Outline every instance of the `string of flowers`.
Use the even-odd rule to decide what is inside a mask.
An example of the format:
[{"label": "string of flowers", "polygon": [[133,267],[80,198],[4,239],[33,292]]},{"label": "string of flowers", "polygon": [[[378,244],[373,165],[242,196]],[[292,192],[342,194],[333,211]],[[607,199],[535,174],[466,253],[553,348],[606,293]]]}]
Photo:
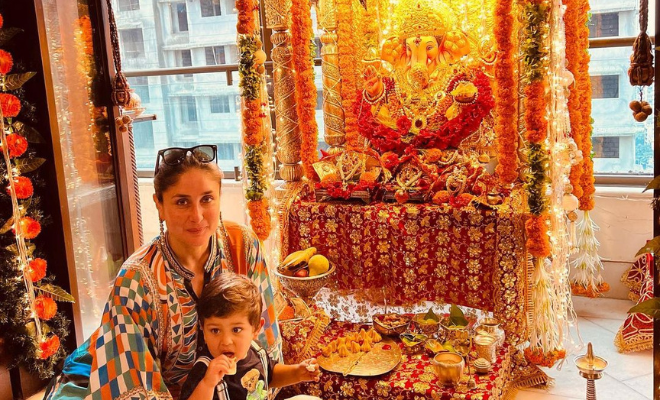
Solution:
[{"label": "string of flowers", "polygon": [[261,240],[268,238],[271,230],[271,217],[269,209],[269,202],[265,194],[268,189],[268,184],[266,180],[266,169],[264,163],[270,161],[265,155],[267,148],[265,127],[264,120],[267,116],[264,110],[266,106],[262,101],[262,94],[264,79],[264,71],[265,53],[261,48],[256,13],[259,4],[253,0],[237,0],[238,20],[237,26],[238,36],[238,47],[240,55],[239,70],[242,105],[241,119],[243,128],[244,162],[248,184],[246,189],[247,206],[252,229]]},{"label": "string of flowers", "polygon": [[572,292],[577,295],[583,295],[589,297],[598,297],[609,290],[609,285],[603,280],[602,273],[604,267],[598,253],[599,243],[595,236],[598,227],[591,218],[589,211],[593,209],[594,203],[593,195],[595,191],[593,172],[593,161],[590,156],[592,148],[591,135],[592,130],[591,121],[591,85],[588,67],[590,56],[587,50],[589,42],[589,31],[588,26],[589,4],[587,0],[574,0],[569,3],[569,7],[573,12],[575,31],[573,36],[578,47],[576,53],[571,55],[576,60],[575,71],[575,85],[573,90],[577,103],[577,110],[574,123],[571,115],[572,128],[577,134],[574,139],[583,156],[580,172],[576,172],[575,182],[571,180],[572,184],[578,184],[580,188],[579,193],[575,193],[579,200],[579,209],[584,211],[583,219],[577,226],[577,254],[573,261],[574,273],[571,282]]},{"label": "string of flowers", "polygon": [[352,0],[338,0],[336,5],[337,15],[337,33],[338,39],[337,43],[339,62],[339,70],[341,78],[341,90],[342,106],[344,113],[344,124],[346,144],[348,149],[355,149],[359,147],[358,121],[353,107],[356,97],[357,90],[355,48],[355,42],[353,21]]},{"label": "string of flowers", "polygon": [[317,91],[314,82],[314,73],[311,55],[310,41],[313,36],[311,13],[311,8],[309,0],[292,0],[291,10],[292,14],[291,37],[293,52],[292,57],[295,70],[295,85],[296,89],[295,96],[299,127],[301,134],[301,158],[305,176],[312,181],[318,180],[312,165],[318,160],[318,129],[316,118]]},{"label": "string of flowers", "polygon": [[513,0],[498,0],[495,7],[494,33],[498,49],[498,57],[495,64],[495,89],[494,93],[496,114],[495,123],[495,130],[497,137],[498,164],[496,171],[502,184],[512,184],[518,177],[518,160],[517,153],[518,145],[516,100],[517,96],[515,83],[512,36],[514,22],[511,13]]},{"label": "string of flowers", "polygon": [[[38,200],[34,195],[34,186],[31,179],[21,175],[33,172],[46,161],[42,158],[34,157],[33,151],[28,153],[28,142],[41,142],[41,136],[32,128],[17,119],[22,110],[21,101],[15,94],[35,73],[10,73],[13,67],[13,58],[9,52],[0,49],[0,131],[0,147],[2,154],[3,184],[11,206],[11,214],[0,229],[1,234],[12,233],[13,245],[7,246],[0,267],[0,331],[5,343],[4,349],[11,353],[12,368],[22,364],[42,378],[52,376],[54,367],[65,354],[59,343],[68,335],[68,321],[57,309],[56,301],[73,302],[73,297],[61,288],[53,284],[53,276],[46,276],[47,262],[44,258],[37,257],[35,245],[29,242],[41,233],[41,211],[37,208]],[[12,36],[3,34],[3,20],[0,15],[0,46],[4,45],[6,40]]]},{"label": "string of flowers", "polygon": [[525,351],[528,360],[541,365],[552,366],[556,361],[565,357],[566,353],[556,336],[557,320],[558,316],[554,313],[557,307],[555,294],[552,288],[552,277],[548,272],[552,265],[548,258],[551,253],[549,230],[550,216],[547,209],[547,199],[549,155],[547,146],[548,124],[548,102],[546,96],[548,85],[546,78],[549,65],[549,26],[552,8],[546,0],[531,0],[523,4],[522,18],[523,28],[523,37],[521,41],[521,50],[523,55],[525,88],[525,123],[529,172],[526,177],[525,187],[528,195],[528,204],[531,215],[526,223],[527,245],[528,251],[534,258],[533,284],[531,294],[534,310],[533,322],[530,328],[530,345]]},{"label": "string of flowers", "polygon": [[[582,52],[586,51],[581,46],[579,38],[583,28],[580,24],[580,9],[579,4],[581,0],[565,0],[566,10],[564,17],[566,41],[566,52],[567,68],[574,75],[575,83],[570,90],[568,101],[568,106],[571,128],[571,136],[578,147],[581,150],[584,135],[583,130],[584,127],[582,123],[583,119],[584,105],[581,101],[579,92],[580,86],[578,82],[580,74],[580,64],[582,61]],[[583,171],[582,161],[574,165],[571,169],[569,177],[572,188],[572,193],[578,198],[582,197],[583,191],[581,184],[581,178]],[[589,154],[582,153],[585,158]],[[585,24],[585,29],[588,29]]]}]

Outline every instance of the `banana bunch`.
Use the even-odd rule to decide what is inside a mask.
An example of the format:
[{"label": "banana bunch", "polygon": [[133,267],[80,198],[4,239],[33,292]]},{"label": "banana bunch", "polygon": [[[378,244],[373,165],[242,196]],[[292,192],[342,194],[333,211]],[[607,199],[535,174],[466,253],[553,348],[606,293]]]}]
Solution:
[{"label": "banana bunch", "polygon": [[316,254],[317,250],[314,246],[306,249],[297,251],[288,255],[279,266],[278,270],[281,274],[289,276],[303,276],[301,271],[309,272],[304,268],[308,266],[308,264],[311,258]]}]

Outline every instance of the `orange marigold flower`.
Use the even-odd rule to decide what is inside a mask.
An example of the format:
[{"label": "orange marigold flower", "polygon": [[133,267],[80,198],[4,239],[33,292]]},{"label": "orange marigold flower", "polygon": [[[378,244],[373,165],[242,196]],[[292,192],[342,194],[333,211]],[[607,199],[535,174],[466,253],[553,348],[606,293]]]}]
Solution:
[{"label": "orange marigold flower", "polygon": [[271,230],[271,217],[268,208],[268,203],[267,199],[263,199],[256,201],[249,201],[247,204],[252,228],[259,239],[263,240],[267,239]]},{"label": "orange marigold flower", "polygon": [[321,181],[322,184],[326,184],[340,181],[340,177],[335,173],[332,173],[325,175]]},{"label": "orange marigold flower", "polygon": [[11,118],[16,117],[19,113],[21,109],[21,104],[19,99],[15,96],[11,94],[1,93],[0,96],[0,108],[4,117],[7,118]]},{"label": "orange marigold flower", "polygon": [[409,200],[409,195],[407,191],[403,190],[397,190],[395,193],[395,197],[396,201],[400,204],[403,204]]},{"label": "orange marigold flower", "polygon": [[2,50],[0,50],[0,74],[5,74],[9,73],[13,66],[13,58],[9,52]]},{"label": "orange marigold flower", "polygon": [[445,190],[441,190],[436,193],[433,197],[432,201],[433,203],[438,205],[445,204],[449,202],[451,198],[451,196],[449,192]]},{"label": "orange marigold flower", "polygon": [[546,215],[537,216],[533,215],[526,221],[525,226],[528,239],[526,243],[529,253],[533,256],[539,258],[548,257],[551,252],[548,233],[547,235],[548,227],[546,223],[548,216]]},{"label": "orange marigold flower", "polygon": [[[23,217],[19,222],[20,232],[25,239],[33,239],[38,236],[41,231],[41,226],[39,222],[30,217]],[[14,234],[16,231],[14,228]]]},{"label": "orange marigold flower", "polygon": [[361,175],[359,181],[362,183],[368,184],[372,184],[376,182],[378,177],[378,176],[375,172],[371,171],[367,171],[362,174]]},{"label": "orange marigold flower", "polygon": [[0,13],[0,30],[3,27],[4,21],[3,17]]},{"label": "orange marigold flower", "polygon": [[442,156],[442,151],[438,149],[432,148],[434,149],[430,149],[425,152],[424,157],[425,162],[430,163],[434,163],[438,161]]},{"label": "orange marigold flower", "polygon": [[47,264],[46,260],[40,258],[36,258],[30,262],[27,267],[28,271],[27,272],[32,282],[37,282],[45,277],[46,274]]},{"label": "orange marigold flower", "polygon": [[56,354],[59,349],[60,345],[60,338],[56,335],[54,335],[39,343],[39,348],[40,352],[39,357],[42,359],[47,359],[53,355]]},{"label": "orange marigold flower", "polygon": [[27,149],[28,143],[24,136],[18,134],[13,133],[6,136],[5,141],[6,145],[9,150],[10,157],[18,157],[24,154]]},{"label": "orange marigold flower", "polygon": [[57,311],[57,305],[53,299],[44,295],[40,295],[35,298],[34,305],[35,311],[38,317],[42,320],[48,320],[52,319],[55,315]]},{"label": "orange marigold flower", "polygon": [[524,354],[527,360],[533,364],[550,368],[558,361],[566,357],[566,351],[563,349],[557,350],[553,350],[549,352],[545,353],[539,348],[532,349],[528,347],[524,350]]},{"label": "orange marigold flower", "polygon": [[[30,179],[26,177],[19,176],[14,178],[14,186],[17,199],[26,199],[32,196],[34,191],[33,185]],[[7,186],[6,190],[9,195],[10,193],[10,186]]]}]

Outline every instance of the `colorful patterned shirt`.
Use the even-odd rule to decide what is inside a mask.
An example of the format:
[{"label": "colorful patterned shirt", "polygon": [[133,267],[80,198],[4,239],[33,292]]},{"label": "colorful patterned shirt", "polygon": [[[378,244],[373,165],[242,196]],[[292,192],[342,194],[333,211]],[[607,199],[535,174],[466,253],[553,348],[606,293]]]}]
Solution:
[{"label": "colorful patterned shirt", "polygon": [[[178,399],[180,390],[195,361],[197,350],[198,322],[195,306],[196,298],[191,283],[193,274],[178,263],[166,240],[156,238],[135,252],[123,265],[115,281],[99,327],[86,342],[66,359],[62,374],[54,378],[45,399],[89,399],[93,400],[138,399]],[[261,291],[264,304],[263,317],[266,321],[258,340],[273,359],[280,360],[281,342],[275,316],[273,291],[259,241],[253,233],[240,225],[227,222],[211,240],[211,251],[205,267],[205,283],[225,271],[233,270],[249,277]]]}]

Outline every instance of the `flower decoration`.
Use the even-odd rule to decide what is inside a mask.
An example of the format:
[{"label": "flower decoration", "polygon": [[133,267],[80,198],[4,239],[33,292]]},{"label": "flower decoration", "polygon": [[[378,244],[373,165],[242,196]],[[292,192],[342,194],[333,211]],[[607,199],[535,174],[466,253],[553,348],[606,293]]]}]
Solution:
[{"label": "flower decoration", "polygon": [[11,94],[4,93],[0,93],[0,108],[4,117],[7,118],[12,118],[17,116],[20,112],[21,108],[21,104],[19,99],[15,95]]},{"label": "flower decoration", "polygon": [[337,31],[337,46],[339,70],[341,83],[341,90],[342,107],[344,114],[344,125],[346,144],[348,149],[354,149],[358,147],[359,135],[359,122],[353,107],[358,93],[356,74],[357,74],[356,67],[357,64],[354,32],[352,2],[351,0],[337,0],[336,5]]},{"label": "flower decoration", "polygon": [[381,165],[385,168],[389,170],[392,170],[399,165],[400,161],[398,155],[392,152],[388,151],[388,152],[383,153],[380,158]]},{"label": "flower decoration", "polygon": [[40,354],[39,357],[44,360],[49,358],[55,354],[56,354],[60,347],[60,340],[57,335],[53,335],[45,340],[39,343]]},{"label": "flower decoration", "polygon": [[35,283],[44,278],[46,274],[47,264],[46,260],[39,258],[35,258],[28,264],[27,273],[31,281]]},{"label": "flower decoration", "polygon": [[41,231],[41,226],[39,222],[34,219],[30,217],[22,217],[19,222],[19,231],[23,238],[28,239],[33,239],[37,237]]},{"label": "flower decoration", "polygon": [[42,320],[48,320],[52,319],[55,315],[57,311],[57,305],[53,299],[49,297],[42,295],[38,295],[35,299],[34,303],[35,311],[38,317]]},{"label": "flower decoration", "polygon": [[525,348],[524,352],[525,358],[531,363],[536,365],[545,367],[550,368],[556,364],[560,360],[564,359],[566,356],[566,352],[564,349],[549,351],[551,352],[544,352],[540,349]]},{"label": "flower decoration", "polygon": [[[14,187],[17,199],[25,199],[29,198],[33,195],[34,191],[32,182],[29,178],[21,176],[17,176],[19,177],[14,178]],[[6,190],[7,194],[11,195],[11,187],[7,186]]]},{"label": "flower decoration", "polygon": [[0,50],[0,74],[5,74],[9,73],[13,66],[13,58],[10,53],[7,52],[3,50]]},{"label": "flower decoration", "polygon": [[412,122],[406,117],[408,116],[403,115],[397,119],[397,128],[400,134],[407,134],[410,130],[412,126]]},{"label": "flower decoration", "polygon": [[249,201],[247,205],[252,227],[256,235],[260,238],[267,238],[271,230],[271,218],[268,209],[268,200],[263,198],[255,201]]},{"label": "flower decoration", "polygon": [[28,143],[26,139],[22,136],[18,134],[13,133],[6,136],[5,141],[6,145],[9,150],[10,157],[19,157],[24,154],[28,147]]},{"label": "flower decoration", "polygon": [[310,40],[313,36],[311,13],[311,8],[309,0],[292,0],[291,11],[291,40],[293,51],[293,62],[296,73],[295,78],[295,97],[299,128],[301,135],[301,156],[304,173],[309,180],[319,180],[312,165],[318,160],[318,129],[316,118],[317,91],[314,82],[314,75],[310,45]]}]

